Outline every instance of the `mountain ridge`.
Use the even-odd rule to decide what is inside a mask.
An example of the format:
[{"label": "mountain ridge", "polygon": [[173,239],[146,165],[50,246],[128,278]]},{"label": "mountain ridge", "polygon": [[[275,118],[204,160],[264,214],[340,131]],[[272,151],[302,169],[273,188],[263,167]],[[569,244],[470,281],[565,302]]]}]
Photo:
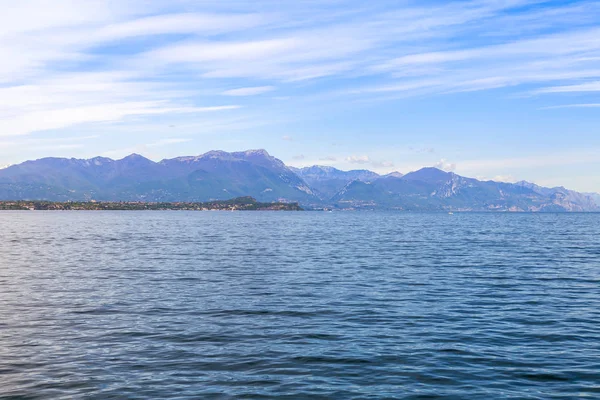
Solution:
[{"label": "mountain ridge", "polygon": [[458,211],[600,211],[600,194],[574,192],[563,187],[548,188],[524,181],[513,183],[481,181],[431,167],[426,167],[404,174],[398,172],[382,175],[365,169],[344,171],[328,166],[290,167],[263,149],[234,152],[214,150],[196,156],[181,156],[156,162],[135,153],[117,160],[105,157],[85,159],[50,157],[27,161],[0,170],[0,200],[35,200],[68,201],[100,200],[105,201],[198,201],[222,200],[243,196],[252,196],[261,201],[277,201],[298,202],[311,208],[334,207],[344,209],[377,209]]}]

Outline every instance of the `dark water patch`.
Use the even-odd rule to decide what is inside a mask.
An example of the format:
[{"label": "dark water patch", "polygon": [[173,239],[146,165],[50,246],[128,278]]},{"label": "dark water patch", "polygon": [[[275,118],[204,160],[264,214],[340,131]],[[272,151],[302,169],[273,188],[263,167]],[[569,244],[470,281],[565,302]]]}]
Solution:
[{"label": "dark water patch", "polygon": [[571,379],[567,376],[559,374],[541,373],[526,373],[521,375],[521,377],[530,380],[550,383],[553,382],[567,382]]}]

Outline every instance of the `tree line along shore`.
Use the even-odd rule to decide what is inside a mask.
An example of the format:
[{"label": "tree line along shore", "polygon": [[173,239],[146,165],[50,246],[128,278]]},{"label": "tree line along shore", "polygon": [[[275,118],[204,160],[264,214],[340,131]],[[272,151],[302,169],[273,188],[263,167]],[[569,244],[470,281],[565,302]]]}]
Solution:
[{"label": "tree line along shore", "polygon": [[282,211],[301,211],[302,209],[298,203],[286,203],[282,202],[262,203],[251,197],[239,197],[228,200],[219,200],[204,202],[153,202],[129,201],[123,202],[101,201],[74,201],[62,202],[40,201],[21,200],[15,201],[0,201],[0,210],[105,210],[181,210],[204,211],[220,210],[223,211],[259,211],[263,210]]}]

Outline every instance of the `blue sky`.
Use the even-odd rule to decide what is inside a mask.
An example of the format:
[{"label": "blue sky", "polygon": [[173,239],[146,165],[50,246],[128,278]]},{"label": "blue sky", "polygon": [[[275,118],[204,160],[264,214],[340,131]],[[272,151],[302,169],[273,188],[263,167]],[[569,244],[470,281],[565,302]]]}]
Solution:
[{"label": "blue sky", "polygon": [[172,0],[168,1],[28,0],[2,1],[0,23],[0,166],[47,156],[87,158],[99,155],[119,158],[135,151],[155,160],[182,155],[197,155],[213,149],[232,150],[263,148],[292,166],[330,165],[343,169],[367,168],[379,172],[406,172],[425,166],[437,166],[466,176],[511,181],[523,179],[550,186],[561,185],[581,191],[600,191],[600,1],[539,1],[517,0],[463,1],[221,1]]}]

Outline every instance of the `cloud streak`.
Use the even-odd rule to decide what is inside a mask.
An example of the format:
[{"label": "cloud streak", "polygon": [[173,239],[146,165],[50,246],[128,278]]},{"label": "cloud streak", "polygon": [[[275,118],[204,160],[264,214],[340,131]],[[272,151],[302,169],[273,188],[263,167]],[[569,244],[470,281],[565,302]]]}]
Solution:
[{"label": "cloud streak", "polygon": [[251,96],[263,94],[275,90],[275,87],[271,86],[260,86],[258,87],[251,87],[232,89],[222,92],[223,95],[228,96]]},{"label": "cloud streak", "polygon": [[[24,0],[4,8],[0,20],[0,137],[60,135],[89,129],[102,135],[113,135],[128,144],[108,143],[105,148],[147,146],[159,149],[167,142],[146,143],[172,135],[193,139],[197,135],[219,134],[219,140],[228,140],[234,129],[248,136],[235,143],[248,143],[267,134],[259,130],[274,124],[282,125],[268,131],[274,147],[292,147],[273,132],[293,132],[295,146],[301,147],[311,135],[319,129],[324,138],[331,130],[347,128],[333,118],[345,113],[353,123],[358,103],[395,101],[399,98],[432,98],[460,93],[467,99],[487,91],[490,98],[529,99],[532,111],[551,108],[579,109],[598,107],[596,96],[600,88],[600,3],[589,0],[554,2],[531,0],[441,2],[437,1],[377,2],[338,1],[281,3],[274,12],[271,0],[203,2],[77,0]],[[399,160],[393,154],[364,148],[365,133],[342,134],[327,142],[350,143],[334,162],[371,166],[383,170]],[[389,113],[389,120],[400,121],[398,109],[384,111],[383,106],[371,115]],[[383,154],[376,161],[363,154]],[[311,149],[299,148],[294,151],[310,154]],[[314,126],[304,126],[312,118]]]}]

